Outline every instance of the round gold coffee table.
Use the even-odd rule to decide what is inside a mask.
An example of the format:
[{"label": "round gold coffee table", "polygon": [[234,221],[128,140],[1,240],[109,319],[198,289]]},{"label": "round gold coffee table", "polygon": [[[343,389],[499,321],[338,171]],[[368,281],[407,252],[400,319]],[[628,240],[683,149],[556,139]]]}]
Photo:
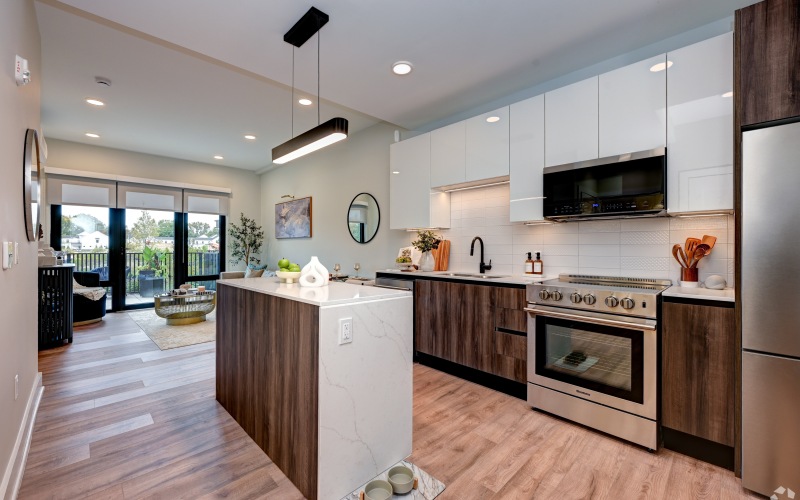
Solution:
[{"label": "round gold coffee table", "polygon": [[214,291],[205,291],[207,292],[183,295],[162,294],[154,296],[154,305],[155,311],[158,316],[166,319],[168,325],[183,325],[197,323],[206,321],[206,315],[210,313],[215,309],[216,303],[216,295]]}]

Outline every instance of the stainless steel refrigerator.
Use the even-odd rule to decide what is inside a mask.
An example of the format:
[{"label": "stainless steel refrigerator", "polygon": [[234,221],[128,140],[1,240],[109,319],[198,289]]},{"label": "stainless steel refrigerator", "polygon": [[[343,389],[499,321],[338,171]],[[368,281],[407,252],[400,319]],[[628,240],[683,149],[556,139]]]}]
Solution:
[{"label": "stainless steel refrigerator", "polygon": [[744,132],[742,147],[742,204],[741,277],[742,323],[742,486],[770,497],[779,488],[791,489],[800,497],[800,122]]}]

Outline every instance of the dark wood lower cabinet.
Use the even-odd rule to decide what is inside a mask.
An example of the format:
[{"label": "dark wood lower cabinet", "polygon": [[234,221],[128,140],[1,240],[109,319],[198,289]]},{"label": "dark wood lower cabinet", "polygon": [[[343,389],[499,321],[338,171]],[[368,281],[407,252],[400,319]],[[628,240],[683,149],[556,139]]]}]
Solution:
[{"label": "dark wood lower cabinet", "polygon": [[663,304],[662,357],[662,425],[666,428],[729,447],[735,447],[735,437],[734,433],[736,353],[734,308],[732,303],[728,306],[707,305],[702,303],[672,302],[665,299]]},{"label": "dark wood lower cabinet", "polygon": [[471,368],[521,382],[526,382],[527,324],[525,308],[525,289],[458,283],[420,279],[415,282],[415,326],[417,351]]}]

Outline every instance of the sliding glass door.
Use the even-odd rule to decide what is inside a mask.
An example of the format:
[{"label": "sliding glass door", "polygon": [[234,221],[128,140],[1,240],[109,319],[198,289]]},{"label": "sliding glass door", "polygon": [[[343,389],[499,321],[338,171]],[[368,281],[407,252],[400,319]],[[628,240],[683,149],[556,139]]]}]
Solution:
[{"label": "sliding glass door", "polygon": [[125,264],[125,308],[147,307],[153,304],[155,295],[162,294],[175,287],[175,212],[170,212],[155,210],[127,209],[125,213],[125,240],[124,244]]},{"label": "sliding glass door", "polygon": [[185,256],[184,260],[185,266],[185,281],[194,287],[202,285],[211,290],[216,290],[216,281],[223,269],[224,261],[225,231],[225,216],[197,213],[187,213],[185,217]]}]

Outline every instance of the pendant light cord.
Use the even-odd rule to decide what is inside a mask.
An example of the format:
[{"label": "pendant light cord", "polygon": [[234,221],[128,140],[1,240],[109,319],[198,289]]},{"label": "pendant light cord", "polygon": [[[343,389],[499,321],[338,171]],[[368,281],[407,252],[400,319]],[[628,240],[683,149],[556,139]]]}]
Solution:
[{"label": "pendant light cord", "polygon": [[293,45],[292,52],[292,92],[290,104],[291,108],[290,107],[291,115],[291,135],[290,137],[294,138],[294,102],[295,70],[295,48]]},{"label": "pendant light cord", "polygon": [[321,106],[320,97],[320,43],[321,31],[319,27],[317,32],[318,42],[318,79],[317,83],[318,88],[317,95],[318,120],[318,125],[320,125],[320,110]]}]

